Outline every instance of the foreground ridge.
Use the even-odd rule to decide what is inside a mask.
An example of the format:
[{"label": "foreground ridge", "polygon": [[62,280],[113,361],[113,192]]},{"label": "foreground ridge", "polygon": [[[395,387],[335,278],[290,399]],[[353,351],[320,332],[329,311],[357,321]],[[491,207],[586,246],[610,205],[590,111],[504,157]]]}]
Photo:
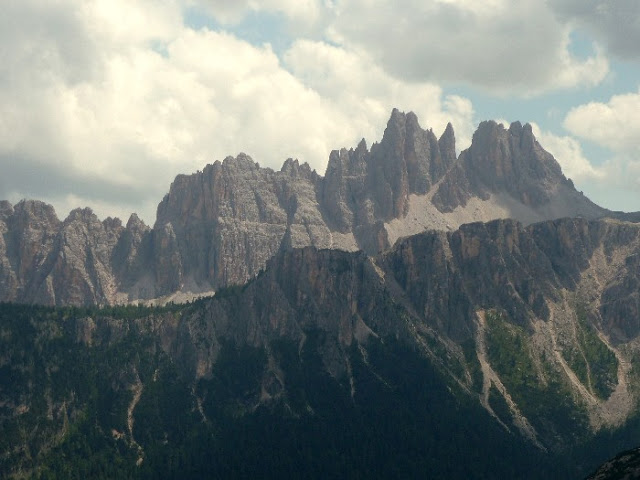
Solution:
[{"label": "foreground ridge", "polygon": [[[120,456],[108,468],[122,468],[130,476],[172,475],[187,467],[217,475],[250,465],[277,479],[296,464],[310,467],[314,476],[343,475],[351,471],[388,477],[401,465],[411,477],[428,470],[446,478],[579,478],[613,453],[631,447],[637,436],[637,394],[639,346],[640,225],[611,219],[565,218],[526,226],[511,219],[467,224],[454,232],[429,231],[399,240],[395,246],[377,255],[309,247],[280,250],[257,277],[245,285],[220,289],[214,297],[164,308],[114,307],[105,310],[0,305],[0,349],[10,388],[3,388],[3,424],[12,438],[1,453],[5,465],[48,468],[63,473],[82,464],[76,452]],[[349,453],[347,462],[332,457],[334,449]],[[181,458],[180,462],[164,465],[165,458]],[[412,462],[401,462],[409,448]],[[77,449],[88,441],[92,448]]]}]

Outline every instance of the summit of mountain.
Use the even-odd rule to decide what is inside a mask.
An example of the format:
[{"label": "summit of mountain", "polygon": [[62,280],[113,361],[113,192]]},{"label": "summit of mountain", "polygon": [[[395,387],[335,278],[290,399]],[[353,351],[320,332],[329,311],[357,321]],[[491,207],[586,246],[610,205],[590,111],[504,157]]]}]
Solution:
[{"label": "summit of mountain", "polygon": [[606,210],[594,204],[575,189],[573,182],[564,176],[556,159],[541,146],[534,137],[531,125],[515,122],[507,129],[493,121],[485,121],[480,124],[473,137],[471,146],[461,153],[455,166],[434,195],[433,202],[442,211],[453,211],[457,208],[466,206],[471,199],[476,198],[488,201],[493,197],[496,203],[512,210],[512,217],[528,223],[549,218],[579,215],[592,218],[604,215]]},{"label": "summit of mountain", "polygon": [[283,249],[310,246],[376,254],[394,245],[399,238],[429,230],[453,231],[465,223],[511,217],[525,224],[562,217],[598,218],[609,214],[575,189],[572,182],[564,176],[557,161],[537,143],[530,126],[515,122],[507,129],[493,121],[481,122],[470,147],[456,156],[454,128],[449,123],[439,139],[431,129],[422,129],[415,114],[393,109],[381,141],[368,147],[364,139],[354,148],[331,151],[324,178],[306,164],[289,158],[279,171],[262,167],[245,153],[210,164],[197,173],[177,176],[158,206],[156,222],[151,229],[134,216],[124,226],[118,221],[108,219],[101,223],[90,210],[76,210],[64,221],[58,220],[52,207],[36,201],[24,201],[15,206],[3,201],[0,212],[0,300],[54,304],[107,304],[194,295],[245,282],[264,269],[267,260]]}]

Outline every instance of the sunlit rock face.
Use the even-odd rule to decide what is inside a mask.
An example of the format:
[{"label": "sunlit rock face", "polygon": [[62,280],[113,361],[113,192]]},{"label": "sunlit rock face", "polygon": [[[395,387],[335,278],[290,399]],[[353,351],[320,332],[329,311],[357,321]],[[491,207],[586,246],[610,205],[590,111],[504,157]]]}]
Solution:
[{"label": "sunlit rock face", "polygon": [[309,246],[350,251],[361,250],[372,255],[389,248],[400,238],[427,230],[453,231],[465,223],[511,217],[525,224],[561,217],[597,218],[608,213],[575,190],[571,181],[564,177],[556,160],[536,142],[530,126],[515,122],[507,129],[494,122],[482,122],[473,137],[472,146],[456,157],[454,128],[449,124],[440,138],[421,127],[415,114],[393,110],[381,141],[368,148],[363,139],[356,148],[331,151],[324,178],[305,164],[289,158],[279,171],[263,168],[245,153],[208,165],[199,173],[177,176],[159,205],[155,225],[149,229],[134,213],[125,226],[115,218],[100,222],[89,209],[77,210],[60,222],[51,206],[37,201],[24,201],[14,206],[4,201],[0,205],[0,299],[47,304],[109,304],[158,298],[173,299],[210,292],[224,286],[243,283],[258,274],[279,250]]}]

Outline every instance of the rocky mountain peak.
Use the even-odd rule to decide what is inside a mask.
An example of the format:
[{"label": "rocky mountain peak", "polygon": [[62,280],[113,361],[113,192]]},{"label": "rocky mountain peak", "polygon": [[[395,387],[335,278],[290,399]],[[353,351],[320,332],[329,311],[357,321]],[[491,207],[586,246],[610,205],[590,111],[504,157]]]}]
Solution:
[{"label": "rocky mountain peak", "polygon": [[510,125],[509,129],[509,133],[514,136],[520,138],[520,147],[524,150],[529,149],[533,149],[535,145],[536,141],[533,132],[531,124],[527,123],[523,125],[519,121],[515,121]]},{"label": "rocky mountain peak", "polygon": [[453,125],[450,123],[448,123],[445,130],[441,136],[438,141],[439,148],[444,161],[448,166],[452,165],[456,161],[455,139],[455,135]]},{"label": "rocky mountain peak", "polygon": [[411,134],[421,130],[417,117],[414,112],[404,113],[395,108],[394,108],[386,126],[380,145],[384,145],[402,148],[406,138],[412,136]]},{"label": "rocky mountain peak", "polygon": [[[519,120],[515,120],[517,121],[512,122],[509,127],[509,132],[515,135],[521,135],[523,128],[524,128],[522,124]],[[528,126],[530,131],[531,131],[530,124],[527,123],[526,126]],[[496,123],[498,122],[494,122],[492,123]]]},{"label": "rocky mountain peak", "polygon": [[223,161],[223,166],[224,166],[230,169],[235,169],[245,171],[254,171],[260,168],[260,165],[256,162],[250,156],[245,153],[241,152],[236,157],[230,156],[226,157]]},{"label": "rocky mountain peak", "polygon": [[14,206],[13,211],[13,220],[20,225],[36,224],[43,225],[56,225],[60,223],[53,206],[37,200],[23,200]]},{"label": "rocky mountain peak", "polygon": [[71,211],[63,223],[67,224],[73,222],[99,222],[97,217],[91,208],[87,207],[83,208],[77,208]]},{"label": "rocky mountain peak", "polygon": [[280,172],[285,175],[292,178],[297,178],[299,177],[309,179],[313,177],[317,176],[315,170],[312,170],[310,166],[307,162],[300,164],[298,160],[290,158],[286,160],[281,168]]},{"label": "rocky mountain peak", "polygon": [[471,146],[462,153],[434,196],[433,202],[440,211],[450,212],[460,206],[464,207],[471,198],[477,197],[485,201],[492,197],[509,198],[508,204],[515,202],[533,210],[545,212],[543,218],[580,214],[592,217],[603,215],[605,211],[595,205],[574,189],[573,183],[563,175],[560,165],[553,156],[542,148],[535,138],[531,125],[513,122],[508,129],[494,121],[482,121],[474,134]]},{"label": "rocky mountain peak", "polygon": [[414,112],[404,113],[394,109],[387,125],[382,141],[373,146],[367,158],[368,167],[368,185],[373,197],[377,217],[386,221],[406,215],[408,208],[408,198],[410,194],[424,195],[447,172],[455,158],[455,143],[452,127],[445,131],[442,144],[445,149],[445,154],[441,150],[439,141],[431,130],[425,130],[419,125],[417,117]]},{"label": "rocky mountain peak", "polygon": [[[502,124],[499,124],[493,120],[481,121],[472,138],[472,143],[468,150],[477,151],[478,155],[485,154],[495,154],[496,149],[499,149],[500,144],[506,142],[508,138],[507,132]],[[513,130],[517,135],[519,122],[514,122],[513,126]]]},{"label": "rocky mountain peak", "polygon": [[512,123],[508,130],[493,121],[481,123],[473,138],[472,144],[469,150],[463,153],[473,174],[473,180],[477,179],[493,190],[506,190],[527,205],[544,203],[549,200],[549,195],[554,187],[567,182],[555,158],[539,146],[532,132],[531,125],[527,124],[523,126],[518,122]]},{"label": "rocky mountain peak", "polygon": [[[394,131],[399,131],[403,130],[407,119],[407,114],[403,112],[396,108],[393,108],[385,130],[385,135],[387,130],[388,130],[390,134]],[[384,140],[384,134],[383,137]]]},{"label": "rocky mountain peak", "polygon": [[[231,284],[243,283],[263,269],[268,259],[281,250],[310,246],[375,254],[392,246],[400,238],[431,229],[450,231],[464,223],[512,217],[527,224],[546,219],[580,215],[591,219],[606,213],[574,189],[553,157],[538,144],[529,125],[515,122],[507,129],[493,121],[481,122],[469,148],[456,157],[454,128],[449,122],[439,139],[431,129],[422,129],[415,113],[393,109],[381,141],[369,147],[363,138],[355,148],[331,151],[324,178],[298,159],[287,159],[279,171],[261,167],[245,152],[216,162],[195,173],[177,176],[159,205],[155,224],[151,230],[134,213],[124,229],[119,219],[107,219],[101,223],[91,209],[76,209],[61,223],[50,205],[26,199],[14,207],[8,202],[0,202],[0,298],[49,303],[108,303],[124,297],[129,299],[154,298],[180,291],[203,293]],[[72,296],[59,295],[75,285]]]},{"label": "rocky mountain peak", "polygon": [[130,231],[148,231],[149,227],[140,219],[136,213],[132,213],[129,218],[126,225],[126,229]]},{"label": "rocky mountain peak", "polygon": [[105,229],[114,231],[116,230],[120,230],[123,228],[121,219],[120,219],[116,217],[108,217],[102,221],[102,224]]},{"label": "rocky mountain peak", "polygon": [[3,201],[0,201],[0,218],[1,220],[5,220],[10,216],[13,214],[13,207],[11,203],[5,200],[1,200]]}]

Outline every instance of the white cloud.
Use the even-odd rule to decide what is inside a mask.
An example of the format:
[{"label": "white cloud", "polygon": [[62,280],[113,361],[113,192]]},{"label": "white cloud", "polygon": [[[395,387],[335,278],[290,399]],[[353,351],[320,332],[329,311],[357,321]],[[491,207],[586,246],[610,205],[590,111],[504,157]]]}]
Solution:
[{"label": "white cloud", "polygon": [[340,44],[364,50],[396,76],[407,79],[453,82],[477,86],[499,93],[527,96],[554,89],[599,84],[609,71],[608,61],[602,52],[598,51],[584,61],[574,57],[569,52],[570,28],[558,20],[546,3],[538,0],[491,0],[490,4],[464,0],[433,0],[429,1],[407,0],[352,0],[338,2],[338,14],[327,30],[332,39]]},{"label": "white cloud", "polygon": [[217,159],[244,151],[265,166],[279,168],[286,157],[298,157],[323,173],[330,149],[354,146],[363,135],[371,142],[379,139],[392,107],[415,109],[424,125],[440,130],[452,118],[459,138],[470,139],[472,110],[469,100],[454,96],[443,98],[441,88],[426,82],[408,83],[392,77],[355,52],[317,42],[297,42],[286,55],[286,69],[269,46],[256,47],[230,34],[205,30],[195,31],[183,26],[178,3],[167,1],[158,5],[150,0],[109,2],[103,0],[42,2],[10,2],[12,19],[20,18],[19,25],[33,25],[28,35],[23,28],[11,28],[11,20],[0,20],[3,62],[0,66],[0,151],[0,197],[15,201],[26,195],[52,202],[62,217],[72,207],[90,205],[101,217],[138,211],[149,223],[154,221],[155,207],[177,173],[190,173]]},{"label": "white cloud", "polygon": [[[355,146],[363,136],[371,143],[380,139],[392,107],[415,111],[422,125],[440,134],[449,120],[454,124],[459,150],[469,146],[474,122],[472,102],[457,95],[445,95],[436,81],[450,79],[527,95],[536,90],[598,83],[607,71],[607,64],[600,52],[583,62],[568,55],[568,29],[546,10],[543,2],[492,0],[490,8],[468,0],[444,0],[392,2],[384,0],[322,1],[269,0],[265,1],[143,0],[8,0],[0,20],[0,197],[15,201],[24,196],[49,200],[63,217],[70,208],[89,205],[102,217],[138,211],[149,223],[154,221],[155,208],[176,174],[196,171],[206,164],[244,150],[262,165],[278,169],[288,156],[306,161],[323,174],[330,149]],[[225,31],[194,30],[185,25],[182,16],[187,5],[206,5],[219,22],[238,22],[249,13],[269,12],[284,16],[290,28],[308,31],[309,38],[295,40],[279,58],[269,45],[255,46]],[[575,136],[587,134],[604,144],[633,145],[638,135],[638,96],[578,107],[567,116],[566,125]],[[541,142],[557,156],[568,175],[596,179],[601,171],[588,163],[575,139],[542,133]],[[604,110],[621,119],[610,131],[596,125]],[[636,165],[627,159],[624,164],[630,177]],[[330,44],[317,33],[324,32],[336,42]]]},{"label": "white cloud", "polygon": [[605,175],[601,178],[583,180],[581,186],[590,199],[600,205],[613,210],[630,211],[640,211],[640,161],[637,156],[620,153],[616,153],[601,165],[600,170]]},{"label": "white cloud", "polygon": [[636,0],[618,0],[614,2],[609,0],[549,0],[548,4],[558,15],[563,22],[573,22],[593,33],[604,42],[612,53],[623,58],[636,60],[640,59],[640,50],[638,46],[640,42],[640,3]]},{"label": "white cloud", "polygon": [[605,170],[594,166],[584,155],[581,145],[576,139],[569,136],[559,136],[547,131],[542,131],[537,124],[532,123],[533,133],[543,148],[552,154],[561,166],[564,174],[568,177],[577,182],[581,182],[588,180],[603,179],[606,174]]},{"label": "white cloud", "polygon": [[396,77],[411,81],[453,82],[475,86],[504,95],[532,96],[551,90],[598,85],[609,73],[609,62],[601,49],[595,44],[593,54],[584,59],[571,55],[570,43],[573,18],[560,15],[545,2],[538,0],[486,0],[481,2],[470,0],[276,0],[229,2],[225,0],[192,0],[219,22],[230,25],[239,23],[251,13],[279,13],[289,29],[289,34],[316,41],[330,40],[334,44],[370,58]]},{"label": "white cloud", "polygon": [[[117,45],[123,48],[133,45],[139,45],[145,42],[156,40],[168,40],[178,34],[182,27],[181,3],[177,0],[92,0],[79,3],[78,9],[81,21],[93,38],[107,41],[111,47]],[[69,0],[60,0],[59,3],[67,3]]]},{"label": "white cloud", "polygon": [[282,14],[292,24],[301,22],[307,27],[318,21],[325,10],[329,7],[327,3],[314,0],[203,0],[190,0],[188,3],[202,8],[220,23],[230,25],[241,22],[248,14],[263,12]]},{"label": "white cloud", "polygon": [[573,180],[577,189],[582,191],[593,201],[599,205],[613,210],[630,211],[640,211],[640,161],[636,158],[623,153],[617,153],[596,165],[587,158],[579,141],[571,136],[559,136],[547,131],[542,130],[535,122],[532,126],[534,134],[541,145],[552,154],[561,166],[564,174]]},{"label": "white cloud", "polygon": [[442,88],[432,83],[426,82],[404,82],[391,76],[363,53],[350,51],[321,42],[302,40],[296,42],[284,56],[285,64],[297,78],[335,106],[336,110],[343,110],[348,116],[345,127],[350,123],[356,129],[352,134],[366,137],[370,140],[377,140],[381,137],[385,122],[393,106],[409,112],[411,110],[417,114],[423,128],[433,128],[437,135],[443,132],[448,121],[454,125],[459,149],[468,147],[471,140],[473,124],[473,109],[470,101],[465,98],[453,95],[443,98]]},{"label": "white cloud", "polygon": [[593,102],[570,109],[564,121],[564,126],[576,136],[595,142],[616,152],[635,152],[640,155],[640,100],[640,89],[639,92],[612,96],[608,103]]},{"label": "white cloud", "polygon": [[612,96],[608,102],[593,102],[578,106],[569,111],[564,120],[564,127],[578,138],[594,143],[611,151],[610,158],[606,159],[597,170],[604,173],[597,183],[593,183],[594,193],[593,198],[605,205],[622,210],[640,210],[640,142],[640,90],[639,92]]}]

